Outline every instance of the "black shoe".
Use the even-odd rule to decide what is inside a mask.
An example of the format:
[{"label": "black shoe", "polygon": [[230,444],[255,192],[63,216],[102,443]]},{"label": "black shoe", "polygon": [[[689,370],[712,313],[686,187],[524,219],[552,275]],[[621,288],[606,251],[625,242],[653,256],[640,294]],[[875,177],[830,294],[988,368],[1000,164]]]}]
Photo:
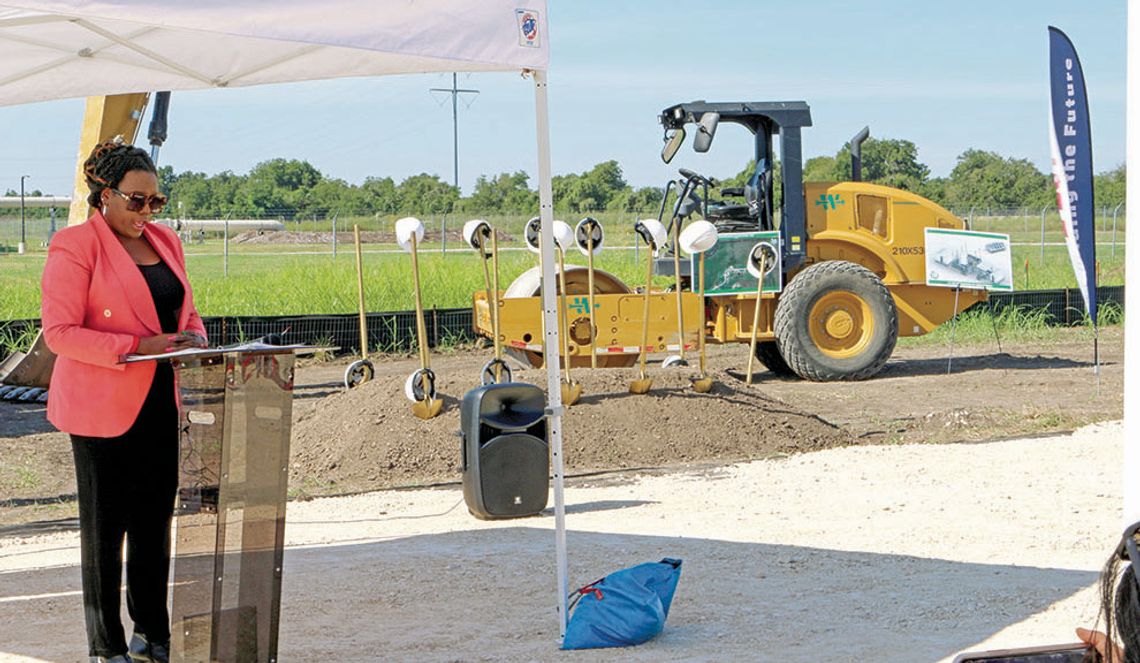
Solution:
[{"label": "black shoe", "polygon": [[[141,663],[169,663],[169,641],[163,643],[151,642],[142,634],[136,633],[132,635],[129,649],[130,662]],[[117,661],[108,661],[108,663],[120,663]]]},{"label": "black shoe", "polygon": [[110,657],[96,656],[91,656],[89,659],[89,663],[132,663],[132,660],[125,654]]}]

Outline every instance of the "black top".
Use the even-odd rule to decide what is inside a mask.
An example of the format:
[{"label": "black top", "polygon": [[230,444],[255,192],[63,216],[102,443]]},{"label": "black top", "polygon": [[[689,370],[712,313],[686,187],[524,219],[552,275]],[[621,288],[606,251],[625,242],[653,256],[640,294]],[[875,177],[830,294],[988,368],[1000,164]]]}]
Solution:
[{"label": "black top", "polygon": [[149,287],[159,319],[162,333],[174,333],[178,331],[178,314],[183,302],[185,292],[181,282],[176,275],[162,260],[152,265],[138,265],[139,268]]}]

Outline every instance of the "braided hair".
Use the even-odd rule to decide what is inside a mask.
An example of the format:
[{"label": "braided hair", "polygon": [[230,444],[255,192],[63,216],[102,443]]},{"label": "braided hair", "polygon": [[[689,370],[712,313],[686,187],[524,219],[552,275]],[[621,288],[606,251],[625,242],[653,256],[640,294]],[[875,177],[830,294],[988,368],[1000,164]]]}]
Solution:
[{"label": "braided hair", "polygon": [[1107,652],[1105,663],[1140,663],[1140,580],[1137,576],[1137,564],[1140,560],[1134,560],[1120,571],[1125,562],[1121,553],[1124,547],[1123,542],[1106,563],[1102,571],[1099,582],[1101,594],[1101,608],[1098,622],[1103,620],[1106,634],[1110,642],[1121,642],[1124,650],[1124,661],[1117,660],[1111,651]]},{"label": "braided hair", "polygon": [[128,172],[139,170],[146,171],[157,175],[156,167],[150,157],[144,150],[123,142],[122,137],[118,136],[114,139],[100,144],[95,147],[84,164],[84,174],[90,193],[87,199],[90,206],[97,208],[102,206],[102,192],[108,188],[116,187]]}]

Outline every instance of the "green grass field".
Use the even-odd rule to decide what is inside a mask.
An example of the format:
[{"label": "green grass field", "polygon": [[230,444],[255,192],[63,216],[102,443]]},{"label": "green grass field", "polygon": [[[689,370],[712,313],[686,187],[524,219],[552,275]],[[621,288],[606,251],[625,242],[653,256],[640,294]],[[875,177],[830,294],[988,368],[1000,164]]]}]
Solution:
[{"label": "green grass field", "polygon": [[[898,347],[916,347],[948,345],[952,342],[958,345],[965,345],[990,342],[998,338],[1003,342],[1018,343],[1046,343],[1056,340],[1073,338],[1073,330],[1049,324],[1044,310],[1025,307],[1008,307],[994,315],[984,308],[969,311],[959,316],[953,324],[945,323],[930,333],[921,336],[903,337],[898,340]],[[1117,304],[1111,302],[1101,306],[1097,315],[1101,326],[1121,324],[1125,315]],[[1091,326],[1077,327],[1078,333],[1086,334],[1091,344],[1093,331]]]},{"label": "green grass field", "polygon": [[[220,240],[186,246],[189,273],[199,309],[204,316],[256,316],[356,312],[357,300],[354,253],[351,245],[341,246],[334,258],[329,247],[306,245],[232,245],[228,261],[229,276],[225,275]],[[899,339],[900,346],[947,344],[952,333],[956,344],[983,342],[994,337],[995,322],[1000,338],[1015,342],[1046,341],[1057,334],[1040,311],[1006,309],[994,321],[986,310],[961,316],[953,329],[948,324],[925,336]],[[482,265],[475,252],[456,247],[445,254],[428,245],[419,257],[425,307],[453,308],[470,306],[472,293],[483,288]],[[363,254],[366,309],[372,312],[406,310],[415,308],[410,255],[369,244]],[[46,254],[32,253],[28,255],[0,255],[0,320],[39,318],[41,275]],[[1045,246],[1044,263],[1039,246],[1014,246],[1015,287],[1022,291],[1077,286],[1064,246]],[[611,272],[633,287],[644,278],[644,252],[611,250],[599,255],[595,267]],[[537,264],[537,257],[526,250],[505,250],[500,255],[500,287],[505,289],[518,275]],[[1115,257],[1101,255],[1101,282],[1104,286],[1124,283],[1124,252],[1120,246]],[[0,331],[0,357],[29,346],[33,336]],[[1106,306],[1101,309],[1101,324],[1118,324],[1123,316],[1118,307]],[[584,264],[584,258],[576,252],[568,256],[570,264]],[[657,286],[670,285],[668,278],[657,278]]]},{"label": "green grass field", "polygon": [[[228,277],[224,275],[223,260],[218,243],[186,247],[189,273],[199,309],[203,315],[276,315],[322,313],[351,313],[357,309],[354,257],[351,245],[342,247],[337,256],[316,247],[276,246],[284,254],[271,252],[262,244],[253,251],[231,247]],[[475,252],[457,247],[444,255],[428,246],[421,254],[421,275],[425,306],[445,308],[469,306],[473,292],[483,288],[482,266]],[[381,250],[369,244],[364,255],[365,307],[370,311],[410,310],[414,305],[410,256]],[[41,276],[45,254],[0,255],[0,282],[4,283],[0,303],[0,320],[39,318]],[[1015,288],[1023,291],[1077,286],[1064,246],[1045,246],[1044,264],[1038,247],[1014,247]],[[644,279],[644,251],[638,263],[632,250],[610,250],[599,255],[595,267],[609,271],[633,287]],[[504,290],[519,274],[538,263],[529,251],[502,251],[500,285]],[[1101,257],[1101,285],[1118,285],[1124,282],[1124,251],[1119,249],[1115,258]],[[584,264],[584,258],[576,252],[568,257],[570,263]]]},{"label": "green grass field", "polygon": [[[334,258],[331,254],[277,255],[262,252],[246,253],[232,252],[229,258],[229,277],[224,276],[222,255],[197,253],[190,247],[186,260],[197,304],[202,315],[275,315],[354,312],[358,309],[354,253],[342,251]],[[481,262],[473,251],[457,251],[444,254],[426,251],[419,254],[424,306],[446,308],[470,306],[473,291],[484,289]],[[413,282],[410,256],[402,253],[365,253],[363,257],[366,308],[370,311],[408,310],[414,307]],[[35,318],[39,316],[40,294],[39,282],[45,260],[42,255],[0,257],[0,277],[5,285],[0,307],[0,320]],[[638,264],[632,251],[615,251],[602,254],[595,266],[610,271],[631,285],[644,278],[644,252]],[[507,251],[500,256],[500,287],[505,289],[519,274],[538,264],[535,255],[524,251]],[[582,257],[576,254],[568,263],[585,263]]]},{"label": "green grass field", "polygon": [[[343,219],[336,226],[342,234],[334,257],[332,242],[317,244],[266,244],[229,242],[229,258],[225,258],[222,238],[215,234],[184,245],[197,305],[204,316],[257,316],[353,313],[358,309],[353,245],[345,232],[352,227]],[[1014,287],[1018,290],[1039,290],[1077,286],[1055,215],[1046,219],[1045,246],[1040,246],[1040,217],[975,217],[974,229],[1009,233],[1016,244],[1013,250]],[[424,243],[420,258],[425,307],[454,308],[470,306],[472,293],[483,288],[482,266],[478,256],[453,235],[462,225],[457,221],[447,224],[449,239],[445,254],[438,238]],[[31,220],[27,229],[29,254],[0,253],[0,321],[40,317],[40,279],[47,252],[35,238],[47,235],[47,220]],[[371,312],[409,310],[414,307],[411,259],[393,244],[365,244],[364,255],[365,308]],[[488,219],[511,239],[502,240],[500,287],[504,289],[520,274],[537,264],[537,257],[522,248],[522,228],[527,218],[517,216]],[[1118,285],[1124,282],[1123,232],[1118,228],[1116,250],[1108,217],[1097,220],[1101,285]],[[643,281],[645,252],[611,248],[596,258],[595,267],[611,272],[633,288]],[[1004,313],[996,320],[1001,337],[1029,341],[1051,334],[1039,312],[1024,310]],[[607,229],[606,243],[611,247],[634,246],[632,225],[638,214],[599,214]],[[985,312],[963,316],[953,332],[958,343],[992,336],[994,323]],[[287,224],[290,230],[330,233],[333,227],[327,220]],[[900,340],[901,344],[945,342],[951,326],[945,325],[928,336]],[[25,347],[31,339],[0,335],[2,353]],[[391,219],[357,219],[365,230],[391,230]],[[1121,320],[1120,310],[1102,309],[1102,323],[1112,324]],[[13,225],[0,222],[0,249],[9,241]],[[442,229],[444,219],[424,219],[429,233]],[[567,255],[569,264],[585,264],[585,258],[575,251]],[[669,285],[670,279],[658,278],[657,286]]]}]

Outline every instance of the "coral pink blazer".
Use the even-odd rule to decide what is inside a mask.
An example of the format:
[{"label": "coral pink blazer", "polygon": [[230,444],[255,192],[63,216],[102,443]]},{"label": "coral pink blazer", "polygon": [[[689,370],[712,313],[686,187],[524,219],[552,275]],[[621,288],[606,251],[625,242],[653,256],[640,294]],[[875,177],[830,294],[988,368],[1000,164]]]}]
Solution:
[{"label": "coral pink blazer", "polygon": [[[155,370],[156,362],[120,363],[120,356],[135,351],[141,338],[162,333],[153,300],[144,276],[98,211],[86,223],[61,230],[52,237],[42,279],[42,325],[48,347],[58,355],[51,379],[47,412],[49,421],[63,432],[90,437],[115,437],[126,432],[134,423],[149,390]],[[178,235],[164,226],[149,223],[144,230],[144,236],[182,283],[186,294],[179,315],[179,330],[193,330],[205,336],[204,325],[194,305]]]}]

